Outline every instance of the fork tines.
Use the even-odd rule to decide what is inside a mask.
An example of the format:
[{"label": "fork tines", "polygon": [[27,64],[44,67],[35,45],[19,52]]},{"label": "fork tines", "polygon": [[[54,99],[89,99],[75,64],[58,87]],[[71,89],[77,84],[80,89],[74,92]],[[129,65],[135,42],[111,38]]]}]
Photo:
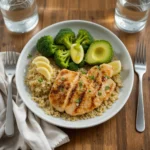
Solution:
[{"label": "fork tines", "polygon": [[146,47],[144,42],[141,42],[138,46],[136,52],[135,60],[135,64],[141,64],[145,65],[146,63]]},{"label": "fork tines", "polygon": [[17,62],[18,56],[17,58],[17,53],[14,51],[8,51],[8,49],[7,49],[4,60],[5,64],[9,64],[7,65],[12,64],[16,64]]}]

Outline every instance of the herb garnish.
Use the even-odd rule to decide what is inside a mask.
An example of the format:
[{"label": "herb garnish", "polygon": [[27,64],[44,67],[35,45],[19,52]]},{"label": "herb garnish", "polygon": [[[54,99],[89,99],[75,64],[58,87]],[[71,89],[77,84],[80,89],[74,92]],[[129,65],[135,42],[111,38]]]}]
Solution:
[{"label": "herb garnish", "polygon": [[111,87],[107,86],[106,85],[105,90],[109,90],[110,88]]},{"label": "herb garnish", "polygon": [[63,77],[60,79],[63,81],[66,79]]},{"label": "herb garnish", "polygon": [[101,96],[103,94],[99,91],[98,90],[98,95]]},{"label": "herb garnish", "polygon": [[100,66],[97,66],[98,69],[100,69]]},{"label": "herb garnish", "polygon": [[88,92],[91,92],[91,90],[88,90]]},{"label": "herb garnish", "polygon": [[104,77],[107,79],[111,78],[110,77],[106,75]]},{"label": "herb garnish", "polygon": [[82,84],[83,84],[81,80],[79,83],[79,87],[82,88]]},{"label": "herb garnish", "polygon": [[83,74],[88,74],[86,72],[81,70],[82,75]]},{"label": "herb garnish", "polygon": [[39,80],[38,78],[38,82],[41,82],[39,83],[43,82],[43,80],[41,77]]},{"label": "herb garnish", "polygon": [[60,87],[60,91],[63,92],[64,90],[64,88],[62,87]]},{"label": "herb garnish", "polygon": [[31,58],[33,56],[30,54],[28,54],[27,58]]},{"label": "herb garnish", "polygon": [[81,102],[81,99],[78,99],[74,102],[79,103]]},{"label": "herb garnish", "polygon": [[89,76],[90,79],[93,80],[96,78],[93,76]]}]

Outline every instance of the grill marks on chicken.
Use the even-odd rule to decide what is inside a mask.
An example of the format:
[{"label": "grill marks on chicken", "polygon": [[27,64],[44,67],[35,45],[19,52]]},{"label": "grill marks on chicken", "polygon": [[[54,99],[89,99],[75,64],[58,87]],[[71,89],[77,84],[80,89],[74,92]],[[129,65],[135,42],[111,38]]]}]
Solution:
[{"label": "grill marks on chicken", "polygon": [[64,111],[66,106],[68,103],[69,98],[70,94],[72,91],[74,87],[77,83],[79,78],[79,74],[78,72],[70,71],[66,69],[63,69],[58,75],[54,83],[50,92],[50,97],[49,95],[50,102],[55,109],[61,112],[63,112]]},{"label": "grill marks on chicken", "polygon": [[[70,71],[66,69],[64,69],[60,72],[55,81],[52,87],[49,98],[50,100],[51,105],[57,110],[61,112],[66,111],[66,113],[72,115],[72,116],[81,115],[91,111],[101,105],[103,101],[108,100],[111,94],[115,89],[116,85],[114,81],[111,79],[113,71],[111,66],[106,64],[104,64],[100,66],[95,66],[93,67],[89,70],[87,75],[80,74],[76,72]],[[62,76],[65,80],[61,80]],[[61,91],[62,87],[65,90]]]}]

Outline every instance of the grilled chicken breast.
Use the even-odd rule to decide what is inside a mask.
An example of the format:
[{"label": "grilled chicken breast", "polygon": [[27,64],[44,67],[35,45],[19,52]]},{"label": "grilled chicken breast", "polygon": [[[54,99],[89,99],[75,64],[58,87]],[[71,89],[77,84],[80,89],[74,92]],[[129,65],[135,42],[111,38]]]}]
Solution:
[{"label": "grilled chicken breast", "polygon": [[65,108],[68,103],[68,99],[70,96],[70,94],[74,87],[78,81],[79,77],[79,73],[78,72],[70,71],[66,69],[62,69],[64,70],[61,70],[56,79],[51,89],[49,97],[51,105],[57,110],[61,112],[63,112]]},{"label": "grilled chicken breast", "polygon": [[[88,73],[88,75],[81,75],[77,86],[76,87],[72,92],[70,99],[68,100],[68,104],[65,109],[66,113],[67,113],[73,116],[80,115],[84,114],[91,111],[96,108],[100,106],[104,100],[108,100],[111,94],[114,90],[116,85],[114,81],[111,79],[110,78],[112,75],[112,69],[110,65],[102,65],[101,67],[95,66],[90,69]],[[81,82],[82,82],[83,87],[79,86]]]},{"label": "grilled chicken breast", "polygon": [[88,79],[86,75],[80,75],[79,81],[77,83],[75,87],[72,91],[70,97],[68,101],[68,103],[65,109],[66,113],[71,114],[69,115],[74,115],[76,114],[76,110],[78,107],[81,101],[82,103],[83,99],[83,98],[85,94],[88,87],[89,81],[88,83]]},{"label": "grilled chicken breast", "polygon": [[[60,72],[56,79],[55,83],[54,83],[50,93],[50,102],[53,107],[57,110],[61,112],[66,111],[66,113],[72,116],[81,115],[91,111],[101,105],[103,101],[108,100],[111,94],[115,89],[116,85],[114,81],[111,79],[113,72],[112,68],[110,65],[104,64],[100,66],[95,66],[93,67],[89,70],[87,75],[80,74],[76,72],[71,71],[64,69]],[[66,80],[61,80],[63,78]],[[63,88],[63,91],[60,90]]]}]

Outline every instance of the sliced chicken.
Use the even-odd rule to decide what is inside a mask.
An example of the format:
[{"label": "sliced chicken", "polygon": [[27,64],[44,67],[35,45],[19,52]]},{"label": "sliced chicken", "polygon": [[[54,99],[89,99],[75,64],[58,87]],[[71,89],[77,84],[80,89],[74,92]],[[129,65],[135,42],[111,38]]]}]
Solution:
[{"label": "sliced chicken", "polygon": [[66,111],[66,113],[72,116],[81,115],[89,112],[98,107],[102,104],[103,101],[108,100],[111,94],[115,89],[116,85],[114,81],[111,79],[113,72],[113,70],[111,66],[107,64],[104,64],[100,66],[95,66],[93,67],[89,70],[87,75],[80,74],[76,72],[65,69],[62,70],[57,77],[52,87],[49,98],[50,100],[51,105],[57,110],[61,112]]},{"label": "sliced chicken", "polygon": [[[101,71],[101,67],[95,66],[90,69],[88,73],[88,75],[81,75],[81,77],[79,83],[82,81],[83,81],[83,90],[80,89],[79,85],[73,90],[71,96],[65,109],[66,113],[67,113],[73,116],[80,115],[87,113],[100,106],[104,100],[108,100],[108,99],[113,91],[114,91],[115,87],[116,86],[114,81],[108,78],[111,76],[111,72],[112,68],[106,65],[104,65]],[[106,69],[105,72],[103,71],[105,66]]]},{"label": "sliced chicken", "polygon": [[87,75],[81,75],[79,80],[77,84],[73,90],[72,91],[70,95],[70,97],[68,101],[68,103],[65,109],[66,113],[71,114],[69,115],[74,115],[74,114],[76,110],[83,98],[85,94],[89,84],[88,80]]},{"label": "sliced chicken", "polygon": [[64,70],[61,70],[56,79],[51,89],[49,97],[50,102],[53,107],[57,110],[61,112],[63,112],[65,108],[68,103],[68,98],[69,98],[72,91],[77,83],[79,78],[79,74],[78,72],[70,71],[66,69],[62,69]]}]

